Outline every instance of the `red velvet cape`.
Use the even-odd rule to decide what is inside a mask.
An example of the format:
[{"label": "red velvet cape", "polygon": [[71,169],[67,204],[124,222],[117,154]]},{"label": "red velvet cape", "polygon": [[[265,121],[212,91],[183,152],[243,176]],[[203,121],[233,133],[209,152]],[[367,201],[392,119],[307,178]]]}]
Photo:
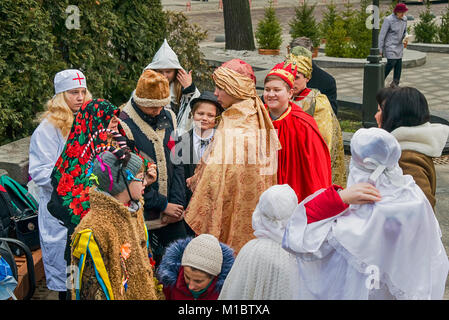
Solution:
[{"label": "red velvet cape", "polygon": [[329,187],[332,183],[331,164],[330,156],[328,148],[318,129],[317,125],[313,117],[308,114],[295,104],[290,101],[290,107],[281,117],[273,121],[274,128],[278,131],[278,135],[282,148],[278,154],[278,184],[287,184],[294,190],[297,195],[299,202],[311,194],[320,189]]}]

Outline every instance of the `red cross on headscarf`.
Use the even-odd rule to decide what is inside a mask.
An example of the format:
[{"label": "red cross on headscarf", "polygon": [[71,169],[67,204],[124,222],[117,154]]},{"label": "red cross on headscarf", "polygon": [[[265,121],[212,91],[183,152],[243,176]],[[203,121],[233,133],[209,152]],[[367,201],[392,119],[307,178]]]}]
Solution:
[{"label": "red cross on headscarf", "polygon": [[80,85],[81,85],[81,80],[85,79],[84,78],[80,78],[79,74],[77,73],[78,78],[74,78],[71,80],[78,80]]}]

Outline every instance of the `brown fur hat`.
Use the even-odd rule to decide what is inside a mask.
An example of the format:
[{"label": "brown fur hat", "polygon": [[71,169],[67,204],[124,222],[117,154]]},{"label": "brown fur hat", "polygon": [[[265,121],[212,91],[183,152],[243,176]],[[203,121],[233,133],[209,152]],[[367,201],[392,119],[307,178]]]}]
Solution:
[{"label": "brown fur hat", "polygon": [[131,96],[138,106],[143,107],[161,107],[167,105],[171,100],[170,96],[170,92],[169,83],[165,76],[159,73],[149,69],[148,69],[143,72],[138,81],[136,89]]}]

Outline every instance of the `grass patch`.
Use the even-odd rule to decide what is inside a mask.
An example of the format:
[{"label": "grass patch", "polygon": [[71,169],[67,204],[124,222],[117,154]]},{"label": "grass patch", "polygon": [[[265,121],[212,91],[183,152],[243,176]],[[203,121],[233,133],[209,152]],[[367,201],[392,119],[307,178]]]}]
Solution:
[{"label": "grass patch", "polygon": [[340,126],[342,131],[355,133],[358,129],[362,128],[363,126],[361,121],[351,120],[339,120]]}]

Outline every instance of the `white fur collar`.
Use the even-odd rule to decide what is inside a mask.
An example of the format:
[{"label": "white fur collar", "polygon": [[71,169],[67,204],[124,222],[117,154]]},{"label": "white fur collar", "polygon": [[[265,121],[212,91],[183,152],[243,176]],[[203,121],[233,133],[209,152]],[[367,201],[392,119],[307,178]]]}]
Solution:
[{"label": "white fur collar", "polygon": [[431,157],[437,157],[441,156],[443,148],[445,147],[449,134],[449,126],[441,124],[427,122],[421,125],[412,127],[399,127],[391,132],[399,142],[402,150],[410,150],[419,152]]}]

